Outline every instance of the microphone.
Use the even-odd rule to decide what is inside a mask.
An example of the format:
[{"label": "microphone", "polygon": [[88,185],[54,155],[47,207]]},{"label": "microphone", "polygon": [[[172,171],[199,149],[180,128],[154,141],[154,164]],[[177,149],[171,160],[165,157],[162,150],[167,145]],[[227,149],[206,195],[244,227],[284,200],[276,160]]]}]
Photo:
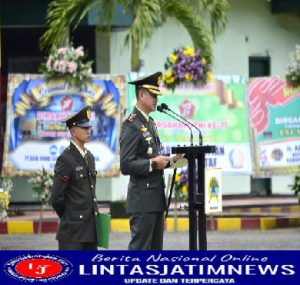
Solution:
[{"label": "microphone", "polygon": [[203,144],[203,140],[201,130],[191,122],[186,119],[173,111],[169,108],[167,104],[163,103],[162,103],[160,107],[164,110],[167,110],[171,112],[176,116],[180,118],[180,119],[184,121],[195,128],[197,131],[198,129],[199,135],[199,145],[202,145]]},{"label": "microphone", "polygon": [[178,121],[183,124],[187,127],[189,128],[190,132],[190,141],[192,147],[193,145],[193,134],[192,129],[188,124],[181,120],[169,113],[163,110],[165,109],[163,107],[158,105],[157,108],[158,111],[166,114],[171,117],[177,121]]}]

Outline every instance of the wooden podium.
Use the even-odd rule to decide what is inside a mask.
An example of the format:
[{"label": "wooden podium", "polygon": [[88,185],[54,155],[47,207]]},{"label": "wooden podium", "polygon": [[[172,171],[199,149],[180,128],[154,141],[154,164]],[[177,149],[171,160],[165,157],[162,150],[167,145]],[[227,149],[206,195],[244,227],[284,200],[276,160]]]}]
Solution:
[{"label": "wooden podium", "polygon": [[[205,153],[215,153],[217,147],[213,146],[204,146],[184,146],[172,147],[172,154],[185,154],[185,156],[188,161],[188,194],[189,228],[189,250],[197,250],[197,227],[198,231],[199,250],[207,250],[206,225],[205,202],[205,157]],[[197,217],[198,219],[198,225],[197,222]]]}]

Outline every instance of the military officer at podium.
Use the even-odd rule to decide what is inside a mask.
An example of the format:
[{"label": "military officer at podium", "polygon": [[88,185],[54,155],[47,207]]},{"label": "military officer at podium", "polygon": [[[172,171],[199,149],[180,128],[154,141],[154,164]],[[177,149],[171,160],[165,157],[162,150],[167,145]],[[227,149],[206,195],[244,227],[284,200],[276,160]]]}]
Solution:
[{"label": "military officer at podium", "polygon": [[80,111],[65,122],[70,131],[72,139],[70,144],[57,159],[54,170],[55,174],[52,195],[51,199],[52,205],[59,217],[60,221],[56,237],[60,250],[97,250],[97,216],[98,210],[95,192],[96,174],[94,157],[91,152],[84,147],[85,143],[89,142],[90,138],[90,123],[91,107],[86,107]]},{"label": "military officer at podium", "polygon": [[164,213],[166,209],[165,188],[163,176],[163,171],[171,161],[169,157],[160,154],[161,145],[154,121],[149,115],[151,112],[155,111],[158,101],[158,97],[161,93],[159,87],[162,76],[162,72],[158,72],[151,75],[129,83],[135,85],[137,102],[132,113],[123,123],[120,138],[120,164],[121,172],[125,175],[130,175],[127,197],[127,212],[130,217],[131,240],[129,246],[129,250],[161,250],[163,247]]}]

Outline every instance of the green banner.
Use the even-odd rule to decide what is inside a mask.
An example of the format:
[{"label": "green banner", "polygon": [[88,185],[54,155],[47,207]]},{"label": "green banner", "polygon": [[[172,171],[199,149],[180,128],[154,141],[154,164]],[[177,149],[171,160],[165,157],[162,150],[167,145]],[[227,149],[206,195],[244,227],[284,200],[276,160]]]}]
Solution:
[{"label": "green banner", "polygon": [[[188,120],[201,130],[203,138],[203,145],[216,145],[217,149],[216,154],[206,154],[206,166],[222,168],[222,172],[232,172],[251,173],[251,165],[249,141],[248,124],[245,99],[245,83],[242,77],[229,77],[219,78],[211,83],[203,87],[189,86],[182,86],[178,88],[173,92],[163,89],[163,95],[159,99],[159,104],[164,103],[168,105],[171,110]],[[190,144],[190,132],[187,127],[170,116],[157,111],[151,114],[155,121],[163,144],[163,152],[170,153],[173,146]],[[131,111],[135,103],[135,89],[129,84],[128,91],[128,99],[127,103],[129,112]],[[194,141],[194,145],[199,144],[198,131],[193,128]],[[136,74],[130,74],[129,81],[137,78]]]}]

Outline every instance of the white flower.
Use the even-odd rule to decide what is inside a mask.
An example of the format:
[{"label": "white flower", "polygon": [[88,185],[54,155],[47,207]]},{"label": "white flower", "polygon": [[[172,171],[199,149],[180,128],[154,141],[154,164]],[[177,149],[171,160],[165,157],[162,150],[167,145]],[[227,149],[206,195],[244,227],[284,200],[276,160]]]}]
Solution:
[{"label": "white flower", "polygon": [[50,188],[53,184],[53,177],[43,169],[43,171],[41,172],[37,172],[35,177],[31,178],[27,181],[33,184],[33,189],[32,187],[33,193],[33,198],[38,201],[42,203],[42,205],[49,203],[51,196]]},{"label": "white flower", "polygon": [[59,72],[59,60],[56,60],[53,65],[53,70]]},{"label": "white flower", "polygon": [[65,55],[67,53],[68,49],[65,47],[61,47],[63,48],[59,48],[57,51],[57,54],[60,55]]},{"label": "white flower", "polygon": [[84,56],[83,46],[79,46],[79,47],[75,49],[74,54],[76,59],[77,59]]},{"label": "white flower", "polygon": [[89,77],[89,75],[90,77],[92,73],[92,69],[90,68],[89,68],[84,71],[84,75]]},{"label": "white flower", "polygon": [[295,88],[296,86],[297,88],[300,84],[300,45],[296,45],[295,50],[295,52],[289,54],[289,65],[288,65],[286,77],[288,84]]},{"label": "white flower", "polygon": [[52,59],[53,58],[49,57],[46,64],[47,70],[50,71],[52,70]]}]

